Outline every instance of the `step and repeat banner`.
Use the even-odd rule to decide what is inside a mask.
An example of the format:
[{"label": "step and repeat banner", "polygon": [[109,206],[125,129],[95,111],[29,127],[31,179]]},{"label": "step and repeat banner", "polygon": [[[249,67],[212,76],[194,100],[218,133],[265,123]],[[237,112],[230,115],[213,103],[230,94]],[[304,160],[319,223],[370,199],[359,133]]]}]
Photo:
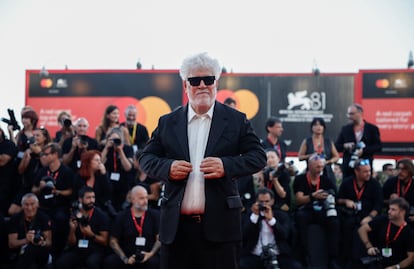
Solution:
[{"label": "step and repeat banner", "polygon": [[[386,155],[407,155],[413,152],[400,150],[404,144],[413,147],[413,123],[408,103],[412,102],[413,94],[412,80],[406,80],[406,87],[410,93],[401,91],[401,95],[392,95],[399,109],[391,110],[392,105],[387,91],[398,91],[393,87],[388,90],[383,90],[382,95],[369,85],[386,85],[385,78],[379,77],[380,81],[373,77],[375,73],[368,72],[363,74],[321,74],[317,76],[310,74],[246,74],[226,73],[220,78],[217,99],[222,102],[229,96],[236,100],[238,110],[244,112],[251,121],[260,138],[266,138],[265,124],[268,117],[275,116],[281,119],[284,129],[283,138],[288,146],[289,155],[295,156],[303,139],[311,135],[310,123],[314,117],[324,117],[327,127],[325,135],[335,141],[342,126],[347,123],[346,113],[347,107],[355,101],[361,102],[364,107],[367,120],[380,126],[382,138],[386,143]],[[86,117],[90,123],[89,135],[94,136],[96,127],[101,123],[105,108],[110,104],[120,107],[121,121],[125,121],[124,110],[128,105],[135,105],[138,110],[138,121],[147,126],[150,133],[155,129],[159,117],[186,103],[186,97],[183,92],[182,83],[177,70],[49,70],[48,76],[41,76],[39,70],[27,70],[26,104],[32,106],[40,116],[39,125],[44,126],[53,134],[58,130],[57,115],[63,110],[71,113],[73,121],[80,117]],[[391,120],[390,113],[398,118],[401,126],[402,121],[411,121],[411,131],[407,130],[404,134],[399,130],[400,135],[393,135],[397,127],[386,127],[384,121]],[[403,110],[403,99],[406,105]],[[389,82],[394,86],[396,82]]]}]

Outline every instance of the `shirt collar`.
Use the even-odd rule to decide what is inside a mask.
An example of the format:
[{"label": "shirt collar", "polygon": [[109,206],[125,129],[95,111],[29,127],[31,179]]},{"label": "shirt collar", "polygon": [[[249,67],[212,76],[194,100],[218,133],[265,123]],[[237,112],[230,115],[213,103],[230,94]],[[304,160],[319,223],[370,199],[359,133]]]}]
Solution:
[{"label": "shirt collar", "polygon": [[208,117],[208,118],[212,119],[214,109],[215,105],[215,101],[212,106],[210,108],[207,113],[200,115],[196,114],[196,113],[193,109],[189,103],[188,107],[189,105],[188,114],[188,122],[191,122],[194,117],[197,116],[207,115]]}]

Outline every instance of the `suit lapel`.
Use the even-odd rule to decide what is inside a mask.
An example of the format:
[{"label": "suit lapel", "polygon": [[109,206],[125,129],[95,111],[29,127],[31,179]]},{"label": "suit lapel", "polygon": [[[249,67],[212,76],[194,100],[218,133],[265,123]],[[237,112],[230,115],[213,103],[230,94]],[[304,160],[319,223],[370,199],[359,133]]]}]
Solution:
[{"label": "suit lapel", "polygon": [[226,113],[224,109],[224,105],[217,102],[216,101],[215,105],[212,122],[211,123],[211,127],[207,144],[205,152],[205,156],[211,156],[214,150],[215,146],[221,138],[223,131],[227,125],[228,123],[228,119]]},{"label": "suit lapel", "polygon": [[[174,118],[173,131],[174,135],[175,135],[179,145],[184,153],[186,160],[190,160],[189,150],[188,145],[188,138],[187,117],[188,105],[184,107],[183,107],[180,112],[178,112],[175,119]],[[187,139],[183,139],[184,136]]]}]

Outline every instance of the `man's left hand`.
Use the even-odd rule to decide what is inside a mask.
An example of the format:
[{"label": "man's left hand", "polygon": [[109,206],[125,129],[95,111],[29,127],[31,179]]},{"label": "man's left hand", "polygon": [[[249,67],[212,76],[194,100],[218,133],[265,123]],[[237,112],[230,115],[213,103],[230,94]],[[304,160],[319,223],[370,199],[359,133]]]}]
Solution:
[{"label": "man's left hand", "polygon": [[221,159],[222,158],[212,157],[206,157],[201,163],[200,167],[200,171],[204,173],[205,180],[206,179],[220,178],[224,177],[225,173],[223,163]]}]

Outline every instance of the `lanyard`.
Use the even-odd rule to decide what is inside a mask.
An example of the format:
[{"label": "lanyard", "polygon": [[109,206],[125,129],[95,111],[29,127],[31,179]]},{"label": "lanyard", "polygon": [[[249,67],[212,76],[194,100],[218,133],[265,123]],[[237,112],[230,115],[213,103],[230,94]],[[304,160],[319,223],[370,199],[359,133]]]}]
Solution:
[{"label": "lanyard", "polygon": [[133,127],[132,136],[130,136],[131,145],[133,145],[135,140],[136,134],[137,124],[135,123]]},{"label": "lanyard", "polygon": [[356,194],[357,201],[360,201],[362,196],[365,189],[365,185],[364,184],[359,192],[358,189],[357,184],[355,179],[353,182],[355,194]]},{"label": "lanyard", "polygon": [[47,176],[51,176],[51,174],[53,179],[56,183],[57,178],[59,174],[59,171],[53,172],[52,173],[49,169],[47,172]]},{"label": "lanyard", "polygon": [[412,179],[410,179],[407,185],[402,191],[402,195],[400,195],[401,187],[400,182],[401,184],[401,180],[398,180],[397,183],[397,195],[400,197],[405,197],[405,196],[409,189],[412,183]]},{"label": "lanyard", "polygon": [[143,223],[144,223],[145,216],[145,212],[143,212],[143,215],[142,213],[140,224],[137,223],[133,210],[133,208],[131,208],[131,213],[132,219],[134,223],[134,225],[140,237],[142,236]]},{"label": "lanyard", "polygon": [[271,142],[269,138],[267,139],[270,144],[273,144],[273,149],[275,149],[279,155],[280,160],[282,157],[281,150],[281,146],[280,148],[279,142],[277,142],[274,144]]},{"label": "lanyard", "polygon": [[114,148],[113,153],[113,158],[114,168],[114,172],[118,171],[117,170],[117,165],[116,152]]},{"label": "lanyard", "polygon": [[390,230],[391,225],[391,221],[389,221],[387,229],[386,238],[386,247],[388,247],[388,246],[391,242],[396,241],[396,240],[402,231],[404,227],[405,227],[407,223],[405,222],[400,226],[397,232],[394,236],[392,240],[389,240]]},{"label": "lanyard", "polygon": [[[309,172],[307,172],[306,175],[307,182],[310,189],[312,192],[312,186],[313,188],[310,177],[309,176]],[[320,176],[318,176],[316,186],[316,191],[318,191],[320,187]]]}]

